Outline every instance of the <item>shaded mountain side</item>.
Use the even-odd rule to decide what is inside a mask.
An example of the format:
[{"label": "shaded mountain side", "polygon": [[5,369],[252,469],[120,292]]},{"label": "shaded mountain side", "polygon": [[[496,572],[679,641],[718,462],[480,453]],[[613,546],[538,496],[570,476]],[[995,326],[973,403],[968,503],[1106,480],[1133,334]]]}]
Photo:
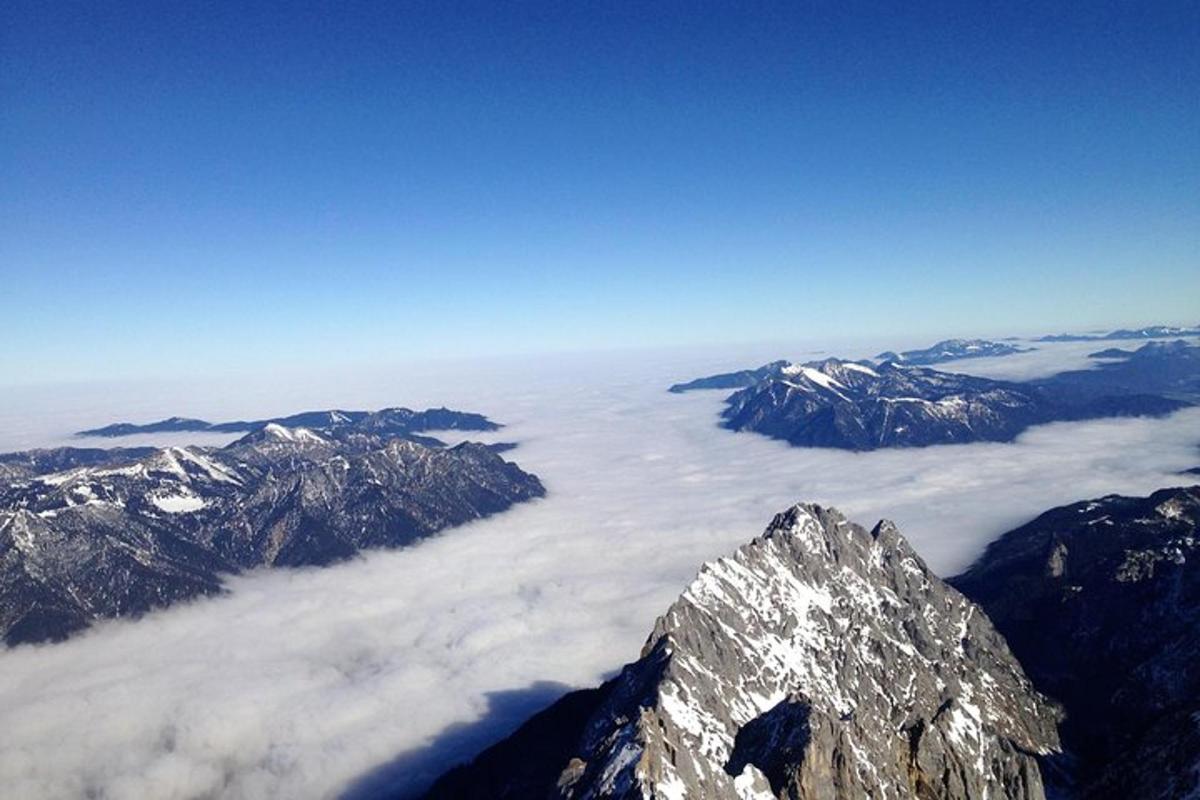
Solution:
[{"label": "shaded mountain side", "polygon": [[1119,397],[1152,395],[1188,401],[1200,400],[1200,348],[1182,340],[1168,342],[1151,342],[1114,360],[1107,359],[1092,369],[1067,371],[1031,383],[1067,402],[1089,402],[1106,395]]},{"label": "shaded mountain side", "polygon": [[1075,796],[1092,800],[1135,797],[1150,800],[1181,798],[1200,791],[1200,669],[1196,661],[1200,639],[1200,486],[1159,490],[1148,497],[1110,496],[1053,509],[996,540],[973,567],[950,582],[985,608],[1038,688],[1062,702],[1067,713],[1062,729],[1064,744],[1076,758]]},{"label": "shaded mountain side", "polygon": [[597,688],[570,692],[532,717],[510,736],[486,750],[468,764],[454,768],[438,779],[424,796],[428,800],[526,800],[543,797],[555,785],[562,770],[574,753],[574,748],[588,721],[608,696],[613,684],[609,682]]}]

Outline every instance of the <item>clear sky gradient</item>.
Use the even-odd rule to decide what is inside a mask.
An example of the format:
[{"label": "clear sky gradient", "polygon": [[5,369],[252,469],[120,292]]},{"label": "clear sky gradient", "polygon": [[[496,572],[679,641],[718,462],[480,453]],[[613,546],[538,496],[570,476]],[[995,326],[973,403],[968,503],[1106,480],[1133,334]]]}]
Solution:
[{"label": "clear sky gradient", "polygon": [[1200,323],[1200,3],[1103,3],[401,3],[10,2],[0,10],[0,383],[239,369],[261,361],[295,364],[795,338],[1030,333],[1153,322]]}]

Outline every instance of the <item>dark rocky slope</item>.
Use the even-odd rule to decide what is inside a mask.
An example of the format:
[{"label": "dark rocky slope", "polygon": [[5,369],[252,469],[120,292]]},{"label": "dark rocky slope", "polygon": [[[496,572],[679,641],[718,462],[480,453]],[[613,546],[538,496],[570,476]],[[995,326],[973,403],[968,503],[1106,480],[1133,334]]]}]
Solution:
[{"label": "dark rocky slope", "polygon": [[999,538],[970,570],[950,582],[985,608],[1037,686],[1063,703],[1067,713],[1062,729],[1064,742],[1076,760],[1074,796],[1091,800],[1126,798],[1162,800],[1196,796],[1200,788],[1200,610],[1200,487],[1166,489],[1143,498],[1111,496],[1054,509]]}]

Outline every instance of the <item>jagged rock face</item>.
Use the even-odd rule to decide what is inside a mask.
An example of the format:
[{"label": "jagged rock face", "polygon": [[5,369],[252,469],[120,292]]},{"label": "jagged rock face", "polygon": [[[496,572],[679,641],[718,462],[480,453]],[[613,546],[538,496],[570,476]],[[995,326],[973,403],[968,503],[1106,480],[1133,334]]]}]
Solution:
[{"label": "jagged rock face", "polygon": [[[978,608],[932,574],[888,521],[868,532],[832,510],[800,505],[775,518],[765,534],[729,557],[708,565],[655,626],[641,657],[605,687],[579,732],[579,742],[555,784],[526,795],[591,800],[595,798],[676,798],[738,800],[785,798],[1043,798],[1037,755],[1057,750],[1056,708],[1034,691],[1004,642]],[[458,770],[429,796],[443,798],[448,785],[470,797],[487,797],[487,788],[512,785],[484,755],[491,772],[472,783],[470,767]],[[510,753],[533,752],[531,731],[521,730],[502,746]],[[560,724],[579,717],[566,705],[547,714]]]},{"label": "jagged rock face", "polygon": [[[89,452],[49,452],[8,459],[22,471],[0,479],[0,630],[8,644],[59,639],[99,618],[134,615],[184,598],[220,591],[219,573],[261,566],[321,565],[347,557],[366,547],[394,547],[545,494],[539,481],[478,443],[445,449],[364,433],[334,439],[313,431],[270,424],[225,448],[166,448],[129,460],[127,451],[114,451],[107,461]],[[63,471],[29,474],[61,464],[81,464]]]},{"label": "jagged rock face", "polygon": [[951,582],[986,608],[1039,688],[1063,702],[1067,713],[1063,728],[1064,743],[1076,758],[1074,776],[1066,775],[1078,797],[1164,800],[1194,795],[1200,791],[1200,670],[1195,663],[1200,646],[1200,486],[1162,490],[1144,498],[1112,496],[1054,509],[990,544],[980,562]]}]

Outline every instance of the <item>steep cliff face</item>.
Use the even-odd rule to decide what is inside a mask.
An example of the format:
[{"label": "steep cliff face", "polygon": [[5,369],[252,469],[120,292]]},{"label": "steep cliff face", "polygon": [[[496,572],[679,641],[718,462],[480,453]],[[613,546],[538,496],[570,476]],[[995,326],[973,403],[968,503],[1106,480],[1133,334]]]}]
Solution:
[{"label": "steep cliff face", "polygon": [[[539,794],[573,799],[634,798],[1040,798],[1044,795],[1036,756],[1057,750],[1057,709],[1035,692],[999,635],[978,608],[932,574],[891,523],[882,522],[870,531],[849,522],[837,511],[802,504],[778,515],[764,534],[732,555],[708,565],[656,624],[640,658],[603,689],[587,717],[565,705],[558,714],[558,736],[577,735],[577,743],[553,786],[539,787]],[[510,753],[531,752],[537,734],[525,728],[504,744]],[[455,788],[487,795],[467,767],[453,774]],[[430,796],[450,797],[444,781]],[[493,768],[483,782],[503,785]]]},{"label": "steep cliff face", "polygon": [[1200,487],[1165,489],[1143,498],[1111,496],[1054,509],[995,541],[974,567],[951,582],[985,608],[1039,688],[1062,702],[1067,713],[1062,730],[1064,742],[1074,758],[1074,769],[1065,774],[1066,784],[1079,798],[1140,798],[1156,800],[1197,796],[1200,791],[1200,669],[1196,664],[1200,638]]}]

